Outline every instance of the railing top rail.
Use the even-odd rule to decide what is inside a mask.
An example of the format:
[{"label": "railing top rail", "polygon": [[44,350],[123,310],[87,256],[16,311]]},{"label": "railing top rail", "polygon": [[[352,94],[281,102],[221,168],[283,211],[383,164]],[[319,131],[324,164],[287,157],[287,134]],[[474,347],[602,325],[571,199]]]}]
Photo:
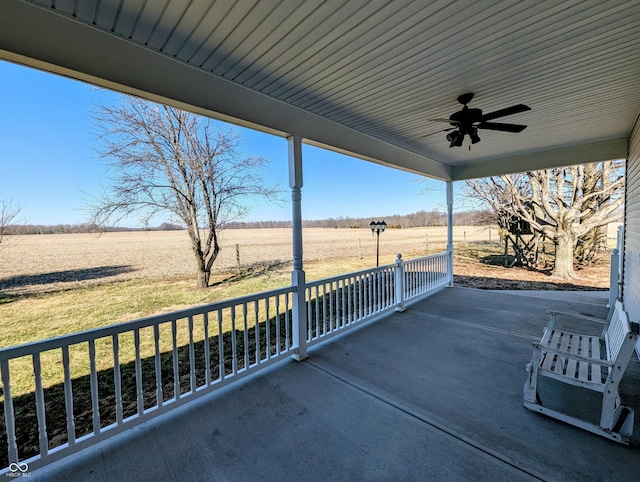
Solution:
[{"label": "railing top rail", "polygon": [[429,255],[417,258],[413,258],[408,260],[404,260],[404,263],[407,264],[428,259],[436,258],[440,257],[447,256],[447,252],[443,250],[443,252],[436,253]]},{"label": "railing top rail", "polygon": [[306,287],[311,287],[338,280],[346,278],[351,277],[368,274],[378,271],[383,271],[387,269],[395,268],[395,263],[391,264],[381,266],[344,274],[320,279],[306,282]]},{"label": "railing top rail", "polygon": [[28,343],[11,347],[0,349],[0,362],[16,358],[80,343],[95,339],[102,338],[171,321],[231,307],[271,297],[294,292],[295,286],[289,286],[283,288],[261,292],[245,296],[163,314],[148,317],[108,326],[96,328],[80,332]]}]

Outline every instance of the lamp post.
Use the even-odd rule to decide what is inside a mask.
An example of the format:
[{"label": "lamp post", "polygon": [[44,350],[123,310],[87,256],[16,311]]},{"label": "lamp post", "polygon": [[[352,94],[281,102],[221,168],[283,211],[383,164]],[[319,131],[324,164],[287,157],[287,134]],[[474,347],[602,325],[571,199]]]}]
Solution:
[{"label": "lamp post", "polygon": [[384,221],[380,222],[376,222],[372,221],[369,226],[370,226],[372,233],[376,233],[377,237],[376,250],[376,267],[380,266],[379,265],[379,238],[380,232],[384,232],[386,228],[387,224]]}]

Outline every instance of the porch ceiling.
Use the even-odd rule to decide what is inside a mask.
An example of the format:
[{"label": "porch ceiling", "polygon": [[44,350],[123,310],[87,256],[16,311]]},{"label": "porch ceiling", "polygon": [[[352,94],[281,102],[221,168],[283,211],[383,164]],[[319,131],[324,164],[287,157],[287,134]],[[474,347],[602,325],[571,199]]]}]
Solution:
[{"label": "porch ceiling", "polygon": [[[522,170],[625,157],[629,135],[640,110],[640,9],[636,0],[586,1],[489,1],[478,2],[403,0],[298,1],[162,0],[5,0],[0,5],[0,58],[52,71],[281,135],[297,135],[309,142],[387,165],[442,179],[461,179]],[[460,107],[455,98],[466,91],[476,93],[471,105],[487,112],[522,102],[533,110],[503,119],[529,125],[521,134],[481,131],[482,142],[469,148],[449,148],[442,131],[447,125],[429,119],[447,117]]]}]

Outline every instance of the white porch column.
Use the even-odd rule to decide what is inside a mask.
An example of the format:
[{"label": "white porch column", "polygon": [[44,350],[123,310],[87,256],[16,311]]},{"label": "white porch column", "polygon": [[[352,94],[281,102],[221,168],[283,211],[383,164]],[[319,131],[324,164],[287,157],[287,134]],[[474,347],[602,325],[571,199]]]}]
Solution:
[{"label": "white porch column", "polygon": [[446,181],[446,190],[447,212],[447,268],[448,286],[453,286],[453,181]]},{"label": "white porch column", "polygon": [[293,325],[292,333],[293,337],[293,347],[295,351],[293,358],[299,361],[307,359],[307,321],[305,295],[306,277],[303,268],[302,217],[301,206],[301,189],[303,184],[302,163],[302,138],[293,136],[288,138],[289,183],[291,188],[292,210],[293,258],[292,284],[296,289],[293,298],[293,315],[292,319]]}]

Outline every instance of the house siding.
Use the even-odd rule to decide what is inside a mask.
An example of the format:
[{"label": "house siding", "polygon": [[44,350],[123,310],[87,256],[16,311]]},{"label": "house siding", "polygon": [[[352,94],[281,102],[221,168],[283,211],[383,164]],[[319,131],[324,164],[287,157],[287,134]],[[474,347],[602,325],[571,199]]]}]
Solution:
[{"label": "house siding", "polygon": [[[623,269],[623,299],[626,311],[632,321],[640,322],[640,123],[636,122],[629,139],[629,153],[627,161],[625,198],[625,229]],[[636,351],[640,354],[640,342]]]}]

